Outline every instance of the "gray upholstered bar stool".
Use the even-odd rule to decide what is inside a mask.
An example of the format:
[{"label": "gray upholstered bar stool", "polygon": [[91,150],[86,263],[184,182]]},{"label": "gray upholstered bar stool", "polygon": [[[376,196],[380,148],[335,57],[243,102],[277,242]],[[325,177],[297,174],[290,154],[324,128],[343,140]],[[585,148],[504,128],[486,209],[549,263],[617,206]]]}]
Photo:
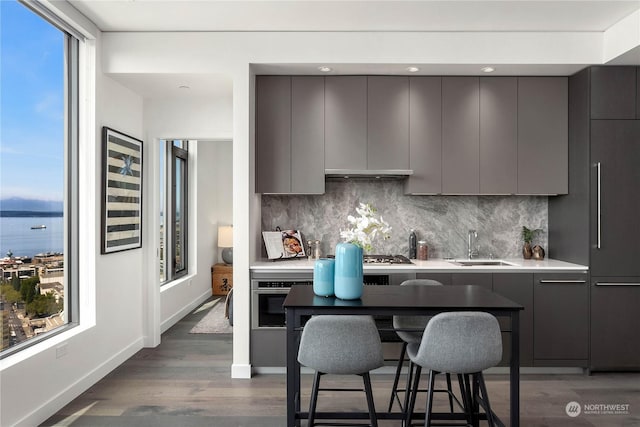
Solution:
[{"label": "gray upholstered bar stool", "polygon": [[298,355],[298,361],[303,365],[315,370],[314,380],[311,395],[308,422],[309,427],[316,425],[364,425],[355,424],[315,423],[315,416],[316,404],[319,390],[336,390],[355,391],[352,389],[320,389],[320,376],[324,374],[351,374],[363,376],[364,388],[372,427],[377,427],[377,420],[371,386],[369,371],[380,367],[384,364],[382,348],[379,334],[372,316],[336,315],[313,316],[305,325],[302,334]]},{"label": "gray upholstered bar stool", "polygon": [[[465,377],[465,389],[463,399],[467,422],[472,425],[477,417],[480,404],[484,409],[490,426],[494,426],[493,412],[491,410],[482,371],[498,364],[502,356],[502,342],[500,328],[497,320],[493,315],[483,312],[446,312],[434,316],[427,325],[420,344],[413,343],[408,345],[407,353],[412,362],[417,365],[406,422],[409,426],[414,407],[422,367],[429,370],[429,388],[425,418],[425,426],[430,427],[435,375],[439,373],[458,374],[458,378]],[[471,386],[469,382],[469,374],[473,378]]]},{"label": "gray upholstered bar stool", "polygon": [[[431,316],[405,316],[395,315],[393,318],[393,326],[396,333],[403,343],[397,365],[389,402],[388,411],[391,411],[395,400],[398,400],[401,410],[406,409],[408,398],[408,392],[405,395],[405,405],[401,405],[397,393],[403,389],[398,389],[398,385],[401,372],[405,360],[407,345],[410,343],[420,343],[425,328]],[[441,282],[430,279],[410,279],[401,283],[400,286],[443,286]],[[407,385],[405,391],[409,391],[409,386],[412,376],[411,365],[407,374]],[[450,376],[447,375],[447,381],[448,391],[451,392],[451,387]],[[453,411],[453,403],[451,395],[450,400],[451,411]]]}]

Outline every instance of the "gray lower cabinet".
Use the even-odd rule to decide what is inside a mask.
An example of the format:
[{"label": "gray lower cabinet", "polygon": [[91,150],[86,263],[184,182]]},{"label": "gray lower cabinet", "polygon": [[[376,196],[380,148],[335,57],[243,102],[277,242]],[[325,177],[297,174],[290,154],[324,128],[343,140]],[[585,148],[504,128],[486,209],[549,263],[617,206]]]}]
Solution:
[{"label": "gray lower cabinet", "polygon": [[517,189],[518,194],[568,194],[568,81],[566,77],[518,77],[518,142],[517,151],[518,161],[517,166],[518,170]]},{"label": "gray lower cabinet", "polygon": [[442,193],[447,194],[479,194],[479,127],[480,123],[479,102],[479,77],[442,77]]},{"label": "gray lower cabinet", "polygon": [[[533,282],[533,274],[529,273],[493,273],[493,291],[525,307],[519,314],[520,328],[519,334],[520,340],[520,366],[533,366],[533,329],[534,320],[533,313],[534,309]],[[503,358],[501,362],[501,366],[508,366],[510,361],[511,354],[510,349],[511,341],[511,327],[509,319],[498,319],[500,323],[503,337]]]},{"label": "gray lower cabinet", "polygon": [[518,158],[517,147],[517,112],[518,88],[516,77],[482,77],[479,81],[480,98],[479,159],[479,194],[515,194],[517,190],[517,162]]},{"label": "gray lower cabinet", "polygon": [[365,170],[367,165],[367,76],[327,76],[325,80],[325,169],[354,169]]},{"label": "gray lower cabinet", "polygon": [[283,328],[263,329],[257,330],[252,330],[251,335],[250,354],[252,366],[259,367],[281,367],[286,366],[286,330]]},{"label": "gray lower cabinet", "polygon": [[640,369],[640,309],[640,277],[591,277],[591,314],[590,365],[592,369]]},{"label": "gray lower cabinet", "polygon": [[256,193],[295,194],[324,194],[324,111],[324,78],[312,76],[257,76],[256,81]]},{"label": "gray lower cabinet", "polygon": [[534,274],[534,366],[574,366],[587,367],[589,354],[589,287],[587,273],[546,273],[542,274]]},{"label": "gray lower cabinet", "polygon": [[493,287],[492,277],[494,276],[490,273],[452,273],[451,276],[452,279],[451,284],[454,285],[474,285],[481,286],[491,291]]},{"label": "gray lower cabinet", "polygon": [[452,285],[452,273],[416,273],[416,279],[429,279],[438,281],[444,285]]},{"label": "gray lower cabinet", "polygon": [[442,95],[442,77],[410,77],[409,82],[409,149],[410,153],[409,168],[413,171],[413,175],[409,176],[405,183],[405,194],[437,194],[442,192],[442,107],[441,103]]},{"label": "gray lower cabinet", "polygon": [[368,76],[367,81],[367,169],[372,170],[390,169],[400,170],[409,168],[409,78],[400,76]]}]

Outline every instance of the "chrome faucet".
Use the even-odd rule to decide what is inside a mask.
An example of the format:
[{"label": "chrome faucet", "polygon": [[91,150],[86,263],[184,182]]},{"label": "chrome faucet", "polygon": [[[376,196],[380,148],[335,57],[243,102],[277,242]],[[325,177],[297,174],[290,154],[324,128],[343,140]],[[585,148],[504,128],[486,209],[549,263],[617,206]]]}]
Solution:
[{"label": "chrome faucet", "polygon": [[471,259],[478,256],[478,251],[477,242],[478,234],[476,230],[469,230],[468,233],[468,259]]}]

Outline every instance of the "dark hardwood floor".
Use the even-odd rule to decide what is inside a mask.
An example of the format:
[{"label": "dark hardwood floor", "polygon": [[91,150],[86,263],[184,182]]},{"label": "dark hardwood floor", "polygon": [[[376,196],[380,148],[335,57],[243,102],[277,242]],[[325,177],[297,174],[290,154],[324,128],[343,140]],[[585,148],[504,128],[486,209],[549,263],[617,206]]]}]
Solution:
[{"label": "dark hardwood floor", "polygon": [[[280,374],[258,375],[249,380],[230,378],[232,336],[228,334],[189,334],[189,330],[206,314],[206,310],[186,317],[163,335],[161,344],[156,348],[142,350],[45,422],[43,426],[134,427],[242,427],[246,426],[285,427],[285,376]],[[640,427],[640,373],[598,373],[593,375],[523,375],[521,383],[521,426],[552,427],[580,426],[589,427]],[[504,375],[486,375],[490,399],[496,413],[508,424],[508,378]],[[318,409],[327,408],[338,410],[366,407],[363,393],[320,393]],[[598,405],[615,404],[628,405],[628,414],[583,414],[571,419],[565,412],[566,404],[572,401]],[[376,408],[386,408],[393,375],[372,375]],[[327,377],[325,386],[361,386],[359,377]],[[303,375],[303,405],[308,400],[312,375]],[[443,396],[438,399],[436,410],[446,411],[447,404]],[[380,427],[401,426],[399,422],[380,422]],[[416,404],[424,411],[424,398]]]}]

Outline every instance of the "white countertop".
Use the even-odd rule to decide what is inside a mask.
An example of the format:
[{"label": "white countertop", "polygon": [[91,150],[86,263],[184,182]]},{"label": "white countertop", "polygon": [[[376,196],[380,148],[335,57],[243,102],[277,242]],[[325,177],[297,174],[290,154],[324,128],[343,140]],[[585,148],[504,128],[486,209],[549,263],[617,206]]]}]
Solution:
[{"label": "white countertop", "polygon": [[[506,272],[510,273],[539,272],[587,272],[587,266],[551,259],[545,259],[540,261],[520,259],[502,258],[488,261],[504,261],[515,265],[495,266],[467,266],[457,265],[447,260],[441,259],[433,259],[424,261],[416,260],[411,260],[413,264],[377,265],[364,264],[364,274],[416,273],[421,272],[445,273],[476,272],[495,273]],[[253,262],[250,266],[251,272],[280,273],[295,272],[304,273],[313,271],[314,261],[306,259],[278,260],[262,260]],[[472,261],[480,261],[476,259]]]}]

